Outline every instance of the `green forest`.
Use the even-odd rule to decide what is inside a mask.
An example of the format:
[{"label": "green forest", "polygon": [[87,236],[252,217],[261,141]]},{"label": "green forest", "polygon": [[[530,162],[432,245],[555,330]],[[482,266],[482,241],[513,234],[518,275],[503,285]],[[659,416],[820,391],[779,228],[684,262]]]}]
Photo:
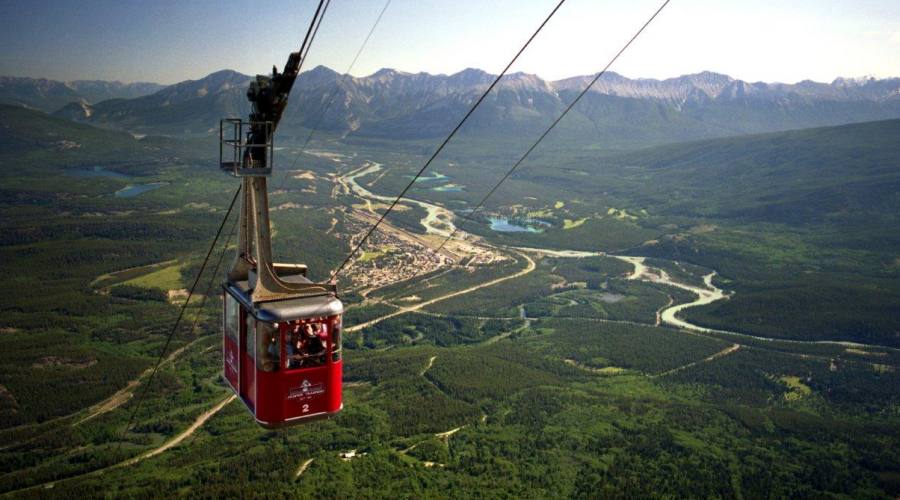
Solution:
[{"label": "green forest", "polygon": [[[217,171],[212,140],[142,137],[75,124],[21,108],[0,107],[0,121],[27,124],[0,136],[0,267],[10,281],[0,310],[0,494],[20,498],[118,497],[539,498],[896,498],[900,493],[900,305],[895,227],[898,199],[872,194],[897,184],[897,121],[666,146],[648,150],[536,159],[492,200],[487,212],[530,214],[552,224],[545,232],[497,232],[477,216],[467,230],[506,258],[485,265],[457,263],[412,279],[372,289],[348,284],[342,292],[345,327],[377,321],[344,337],[344,410],[332,419],[283,430],[262,430],[221,379],[221,282],[234,254],[233,212],[203,274],[200,265],[238,183]],[[373,192],[394,193],[426,154],[421,143],[359,142],[315,143],[317,149],[351,154],[340,161],[303,154],[301,175],[273,174],[271,203],[277,261],[308,263],[313,279],[324,279],[349,251],[359,197],[337,194],[335,178],[371,161],[391,166],[379,180],[365,178]],[[467,157],[454,148],[449,180],[475,187],[497,172],[502,160],[474,148]],[[676,314],[697,327],[684,330],[664,321],[661,311],[694,301],[709,277],[726,298]],[[189,286],[199,274],[199,287],[151,385],[146,374],[158,359]],[[781,179],[775,204],[756,179],[725,182],[757,164]],[[415,196],[462,209],[482,193],[416,190]],[[423,213],[410,208],[394,225],[421,236]],[[162,186],[129,198],[114,194],[136,183]],[[47,132],[83,144],[61,152]],[[849,169],[857,176],[850,191],[833,192]],[[637,266],[624,258],[645,258],[646,279],[633,278]],[[818,168],[815,186],[807,182],[812,164]],[[145,457],[188,432],[176,445]],[[569,257],[554,250],[585,251]],[[408,312],[378,321],[406,306]]]}]

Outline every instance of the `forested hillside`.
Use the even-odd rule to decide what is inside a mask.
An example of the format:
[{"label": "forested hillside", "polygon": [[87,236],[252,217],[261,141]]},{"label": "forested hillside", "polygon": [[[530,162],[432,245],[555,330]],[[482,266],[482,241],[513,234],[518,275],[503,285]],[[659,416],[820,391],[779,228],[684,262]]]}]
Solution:
[{"label": "forested hillside", "polygon": [[[133,136],[14,107],[0,107],[0,269],[10,277],[0,316],[0,493],[14,497],[130,496],[525,497],[814,497],[893,498],[900,494],[900,372],[896,206],[898,120],[699,142],[628,152],[570,148],[564,155],[539,153],[502,187],[449,247],[466,257],[428,268],[434,260],[412,260],[440,243],[434,223],[458,224],[519,153],[458,144],[413,188],[339,281],[344,305],[344,410],[333,419],[279,431],[262,430],[222,380],[221,281],[234,253],[234,219],[229,219],[152,385],[149,376],[238,182],[218,171],[213,140]],[[327,138],[300,152],[298,142],[282,142],[270,193],[276,260],[309,264],[312,279],[325,279],[386,205],[380,196],[395,195],[430,153],[431,142]]]}]

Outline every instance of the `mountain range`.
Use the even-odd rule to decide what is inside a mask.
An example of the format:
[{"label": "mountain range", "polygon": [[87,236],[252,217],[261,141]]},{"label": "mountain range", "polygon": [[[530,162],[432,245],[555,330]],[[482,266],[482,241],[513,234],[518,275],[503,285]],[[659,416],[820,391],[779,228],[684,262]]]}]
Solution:
[{"label": "mountain range", "polygon": [[116,98],[136,98],[162,90],[166,87],[160,84],[147,82],[125,83],[114,81],[92,80],[60,81],[22,77],[14,77],[0,76],[0,104],[17,105],[52,112],[68,104],[75,103],[90,104]]},{"label": "mountain range", "polygon": [[[900,78],[837,79],[830,83],[805,81],[794,84],[747,82],[716,73],[704,72],[662,80],[630,79],[612,72],[605,74],[559,127],[567,140],[606,145],[643,145],[895,118],[900,117]],[[321,65],[300,75],[279,132],[295,136],[312,127],[343,136],[391,139],[427,139],[447,133],[495,77],[479,69],[467,69],[448,76],[383,69],[366,77],[343,76]],[[252,77],[226,69],[201,78],[163,87],[152,84],[124,84],[112,82],[66,82],[5,78],[0,79],[0,102],[24,105],[48,111],[59,117],[103,127],[126,130],[134,134],[175,135],[205,135],[215,133],[220,117],[246,116],[248,109],[245,90]],[[511,137],[540,133],[593,78],[592,74],[548,82],[533,74],[515,73],[506,76],[473,116],[461,133],[474,137]]]}]

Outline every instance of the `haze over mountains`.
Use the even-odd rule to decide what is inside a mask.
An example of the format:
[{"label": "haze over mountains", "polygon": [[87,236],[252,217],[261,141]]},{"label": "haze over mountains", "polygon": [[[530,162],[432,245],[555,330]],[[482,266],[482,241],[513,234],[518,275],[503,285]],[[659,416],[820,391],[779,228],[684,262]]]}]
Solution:
[{"label": "haze over mountains", "polygon": [[[663,80],[630,79],[614,73],[606,74],[559,127],[567,140],[623,146],[656,144],[688,140],[840,124],[900,117],[900,78],[837,79],[829,84],[807,81],[794,84],[749,83],[716,73],[705,72]],[[341,136],[394,139],[422,139],[445,135],[495,76],[473,68],[450,75],[412,74],[385,68],[367,77],[345,77],[321,65],[300,75],[280,130],[281,134],[297,134],[312,126]],[[245,90],[252,77],[225,69],[198,80],[186,81],[163,88],[154,84],[125,84],[105,82],[57,82],[17,78],[0,78],[0,102],[38,108],[64,118],[103,127],[123,129],[135,134],[204,135],[215,132],[220,117],[247,115]],[[464,134],[491,138],[512,137],[525,133],[540,133],[593,77],[585,75],[551,82],[530,74],[517,73],[505,77],[463,130]],[[320,121],[320,115],[333,98],[334,102]]]},{"label": "haze over mountains", "polygon": [[64,82],[45,79],[0,76],[0,104],[18,105],[37,109],[47,112],[52,112],[72,102],[95,103],[116,98],[133,98],[151,94],[165,88],[165,85],[147,82],[125,83],[114,81],[92,80],[81,80]]}]

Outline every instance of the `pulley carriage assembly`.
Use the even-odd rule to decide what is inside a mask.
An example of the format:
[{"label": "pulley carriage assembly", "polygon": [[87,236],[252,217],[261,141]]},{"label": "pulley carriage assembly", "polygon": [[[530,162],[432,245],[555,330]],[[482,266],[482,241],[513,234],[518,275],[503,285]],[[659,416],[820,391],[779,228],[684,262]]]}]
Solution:
[{"label": "pulley carriage assembly", "polygon": [[342,407],[342,357],[341,336],[343,307],[333,282],[319,283],[307,279],[307,265],[273,263],[267,181],[273,170],[274,155],[273,136],[287,103],[287,99],[300,68],[301,56],[299,52],[291,54],[282,74],[274,67],[272,75],[258,75],[246,93],[253,107],[248,121],[229,117],[220,121],[220,169],[242,180],[242,186],[237,254],[223,286],[223,376],[260,425],[269,428],[277,428],[335,415]]}]

